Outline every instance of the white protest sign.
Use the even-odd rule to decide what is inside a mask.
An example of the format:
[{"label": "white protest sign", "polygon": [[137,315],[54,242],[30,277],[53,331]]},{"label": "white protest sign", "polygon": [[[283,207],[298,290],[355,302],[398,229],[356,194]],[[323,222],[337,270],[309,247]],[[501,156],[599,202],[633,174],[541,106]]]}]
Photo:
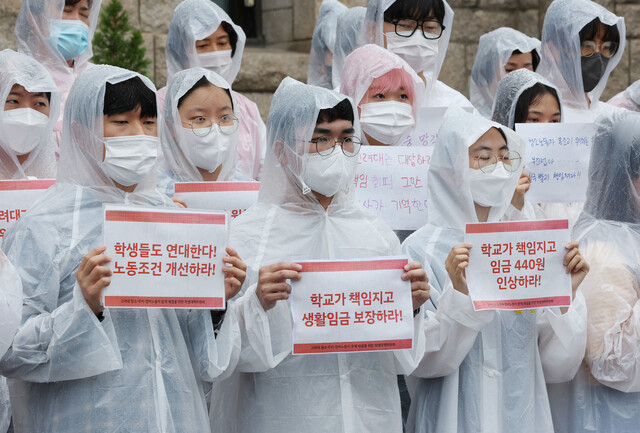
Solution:
[{"label": "white protest sign", "polygon": [[415,230],[424,226],[427,220],[427,193],[426,182],[433,147],[379,146],[362,146],[358,155],[358,165],[355,178],[355,197],[365,208],[384,219],[394,230]]},{"label": "white protest sign", "polygon": [[515,310],[547,307],[570,306],[572,293],[571,279],[563,263],[564,257],[568,251],[564,248],[570,239],[568,220],[547,220],[487,223],[466,224],[465,242],[472,243],[466,275],[470,296],[476,310]]},{"label": "white protest sign", "polygon": [[112,260],[109,264],[112,271],[111,284],[103,290],[104,307],[141,308],[184,308],[223,309],[225,304],[224,275],[222,271],[224,251],[228,237],[228,218],[226,214],[207,211],[195,211],[124,206],[106,205],[104,209],[104,243],[107,247],[106,253]]},{"label": "white protest sign", "polygon": [[[402,143],[403,146],[434,146],[438,137],[438,133],[448,107],[421,107],[418,116],[418,122],[414,130]],[[473,113],[473,108],[471,107],[462,107],[466,112]]]},{"label": "white protest sign", "polygon": [[204,209],[229,212],[234,219],[257,201],[259,191],[260,183],[252,181],[242,182],[231,181],[229,182],[179,182],[175,184],[175,195],[184,199],[188,208],[199,209]]},{"label": "white protest sign", "polygon": [[291,281],[292,290],[289,300],[293,326],[293,354],[331,353],[411,349],[413,342],[413,324],[411,286],[409,281],[402,281],[403,268],[408,262],[407,257],[377,257],[379,258],[336,261],[311,261],[297,262],[303,267],[300,281]]},{"label": "white protest sign", "polygon": [[51,186],[56,183],[54,179],[25,179],[21,180],[0,180],[0,244],[9,225],[20,218],[43,193]]},{"label": "white protest sign", "polygon": [[591,148],[595,133],[595,127],[593,123],[556,123],[530,124],[516,124],[516,131],[525,141],[527,146],[526,150],[525,167],[531,178],[531,186],[527,194],[527,200],[535,203],[550,202],[584,202],[586,198],[586,192],[588,184],[588,172]]}]

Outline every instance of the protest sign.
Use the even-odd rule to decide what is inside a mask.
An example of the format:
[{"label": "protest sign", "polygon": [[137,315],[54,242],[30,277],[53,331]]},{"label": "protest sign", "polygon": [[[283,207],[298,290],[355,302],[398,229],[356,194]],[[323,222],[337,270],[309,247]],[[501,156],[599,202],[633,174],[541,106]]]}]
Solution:
[{"label": "protest sign", "polygon": [[257,201],[258,197],[260,183],[251,181],[245,182],[239,182],[232,181],[228,182],[179,182],[175,184],[175,195],[185,200],[185,202],[190,209],[203,209],[228,212],[233,219],[238,216]]},{"label": "protest sign", "polygon": [[[418,117],[418,122],[414,130],[401,144],[404,146],[434,146],[438,137],[438,133],[448,107],[420,107]],[[462,107],[462,109],[470,113],[474,112],[472,107]]]},{"label": "protest sign", "polygon": [[18,220],[45,191],[56,182],[54,179],[23,179],[21,180],[0,180],[0,245],[7,229],[10,224]]}]

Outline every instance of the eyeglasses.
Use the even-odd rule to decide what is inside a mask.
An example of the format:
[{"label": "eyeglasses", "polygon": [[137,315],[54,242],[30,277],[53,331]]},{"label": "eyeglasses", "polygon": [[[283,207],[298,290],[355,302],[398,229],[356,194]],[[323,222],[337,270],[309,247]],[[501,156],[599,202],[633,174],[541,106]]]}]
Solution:
[{"label": "eyeglasses", "polygon": [[596,53],[596,51],[599,47],[599,52],[606,58],[610,58],[614,56],[617,51],[618,44],[614,42],[605,42],[601,44],[597,44],[593,41],[584,41],[581,45],[581,57],[589,57]]},{"label": "eyeglasses", "polygon": [[515,151],[509,151],[499,155],[497,155],[489,151],[484,151],[474,158],[472,164],[474,169],[478,169],[485,173],[490,173],[494,171],[498,162],[502,162],[506,170],[511,173],[515,172],[521,167],[522,159],[519,153]]},{"label": "eyeglasses", "polygon": [[429,19],[420,21],[413,19],[403,19],[401,20],[386,21],[389,23],[394,24],[395,28],[395,32],[398,36],[405,37],[411,37],[419,27],[420,28],[425,39],[436,39],[440,38],[445,28],[440,22],[434,19]]},{"label": "eyeglasses", "polygon": [[333,152],[337,144],[341,145],[342,152],[348,157],[353,157],[358,154],[362,144],[360,139],[354,136],[350,136],[338,141],[330,136],[322,136],[308,142],[315,145],[317,153],[323,156],[328,156]]},{"label": "eyeglasses", "polygon": [[191,129],[196,136],[203,137],[208,135],[211,131],[214,124],[218,125],[221,132],[226,135],[230,135],[236,132],[239,125],[239,121],[237,117],[233,115],[224,115],[214,123],[211,119],[207,119],[203,117],[199,117],[190,123]]}]

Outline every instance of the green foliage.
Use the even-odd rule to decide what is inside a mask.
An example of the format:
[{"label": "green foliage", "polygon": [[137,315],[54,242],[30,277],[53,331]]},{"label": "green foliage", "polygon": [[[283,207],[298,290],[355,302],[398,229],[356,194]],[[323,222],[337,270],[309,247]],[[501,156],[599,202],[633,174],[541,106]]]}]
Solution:
[{"label": "green foliage", "polygon": [[146,51],[141,32],[130,25],[128,14],[119,0],[111,0],[103,9],[100,15],[99,24],[93,39],[93,62],[97,64],[107,64],[121,67],[147,75],[147,67],[151,64],[151,60],[145,58]]}]

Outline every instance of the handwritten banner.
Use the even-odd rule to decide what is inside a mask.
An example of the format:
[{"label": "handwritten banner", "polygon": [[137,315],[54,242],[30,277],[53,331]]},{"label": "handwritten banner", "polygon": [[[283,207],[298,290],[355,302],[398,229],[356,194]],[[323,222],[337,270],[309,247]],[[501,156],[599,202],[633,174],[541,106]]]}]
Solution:
[{"label": "handwritten banner", "polygon": [[103,291],[104,307],[139,308],[155,308],[224,309],[225,302],[224,275],[222,271],[224,251],[228,237],[228,214],[205,211],[193,211],[125,206],[105,205],[104,210],[104,243],[107,247],[106,253],[112,260],[109,265],[112,270],[111,284]]},{"label": "handwritten banner", "polygon": [[[422,107],[419,111],[417,122],[417,124],[413,132],[401,143],[405,146],[434,146],[438,137],[438,133],[448,107]],[[466,112],[473,113],[473,108],[471,107],[462,107]]]},{"label": "handwritten banner", "polygon": [[395,230],[415,230],[425,225],[427,218],[427,193],[426,182],[433,147],[379,146],[363,146],[358,155],[358,165],[354,182],[356,199],[367,209],[382,218]]},{"label": "handwritten banner", "polygon": [[595,134],[595,127],[593,123],[546,123],[544,124],[516,124],[516,131],[524,139],[527,144],[525,167],[531,178],[531,186],[527,194],[527,200],[537,203],[548,202],[584,202],[586,198],[586,192],[588,184],[588,172],[591,148]]},{"label": "handwritten banner", "polygon": [[232,218],[235,218],[256,202],[258,198],[260,182],[231,182],[179,182],[175,184],[175,195],[184,199],[188,207],[194,209],[203,209],[228,212]]},{"label": "handwritten banner", "polygon": [[291,282],[290,306],[293,326],[293,354],[329,353],[396,350],[413,348],[413,323],[411,289],[410,282],[401,280],[403,268],[408,262],[407,257],[378,257],[380,258],[339,261],[312,261],[296,262],[303,266],[301,280]]},{"label": "handwritten banner", "polygon": [[547,220],[466,224],[465,242],[472,243],[466,275],[470,296],[476,310],[513,310],[570,305],[572,292],[570,277],[562,263],[567,252],[565,246],[570,240],[568,220]]},{"label": "handwritten banner", "polygon": [[24,179],[20,180],[0,180],[0,246],[8,226],[18,220],[45,191],[56,182],[54,179]]}]

